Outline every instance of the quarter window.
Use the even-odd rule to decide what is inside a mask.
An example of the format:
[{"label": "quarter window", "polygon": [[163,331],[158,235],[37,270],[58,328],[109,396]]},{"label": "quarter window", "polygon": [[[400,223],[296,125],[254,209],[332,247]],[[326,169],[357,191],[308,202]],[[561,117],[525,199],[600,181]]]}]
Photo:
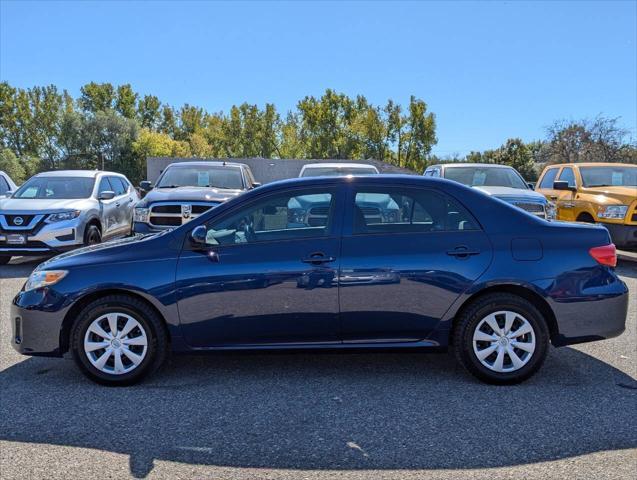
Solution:
[{"label": "quarter window", "polygon": [[564,167],[562,170],[558,179],[562,181],[567,181],[569,187],[576,187],[576,185],[575,176],[572,168],[568,167]]},{"label": "quarter window", "polygon": [[354,208],[353,234],[378,233],[396,233],[471,230],[479,229],[477,224],[471,215],[455,201],[446,195],[433,190],[399,189],[391,189],[378,189],[362,190],[356,193]]},{"label": "quarter window", "polygon": [[332,220],[333,213],[334,195],[333,191],[304,191],[299,191],[276,195],[256,202],[223,219],[210,222],[207,226],[207,244],[218,245],[237,244],[319,237],[328,235]]},{"label": "quarter window", "polygon": [[547,170],[543,177],[539,186],[540,188],[547,189],[553,189],[553,184],[558,170],[557,168],[554,168]]}]

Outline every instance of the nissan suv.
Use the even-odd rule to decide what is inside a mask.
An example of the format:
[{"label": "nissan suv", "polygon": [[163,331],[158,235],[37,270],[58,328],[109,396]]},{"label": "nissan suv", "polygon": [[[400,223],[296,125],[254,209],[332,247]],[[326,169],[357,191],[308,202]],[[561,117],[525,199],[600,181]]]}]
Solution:
[{"label": "nissan suv", "polygon": [[68,170],[42,173],[35,175],[14,192],[9,198],[0,199],[0,264],[7,264],[12,256],[22,256],[55,254],[81,246],[95,244],[101,241],[129,235],[131,231],[133,207],[139,199],[138,194],[126,177],[118,173],[99,171]]},{"label": "nissan suv", "polygon": [[142,181],[139,188],[147,194],[134,208],[134,233],[150,233],[177,227],[193,219],[210,209],[244,192],[260,185],[255,179],[249,167],[245,164],[213,161],[190,161],[170,164],[161,174],[154,187],[150,181]]},{"label": "nissan suv", "polygon": [[440,177],[456,181],[465,185],[476,188],[486,194],[511,204],[541,218],[548,219],[555,219],[556,213],[555,205],[542,195],[534,191],[530,184],[526,182],[519,172],[510,166],[494,164],[468,163],[432,165],[425,170],[424,176]]}]

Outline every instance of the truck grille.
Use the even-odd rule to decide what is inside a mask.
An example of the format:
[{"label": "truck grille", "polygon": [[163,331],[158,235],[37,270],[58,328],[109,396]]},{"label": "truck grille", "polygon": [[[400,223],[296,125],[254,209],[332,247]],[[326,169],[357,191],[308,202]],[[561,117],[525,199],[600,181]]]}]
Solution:
[{"label": "truck grille", "polygon": [[161,228],[167,228],[176,227],[186,223],[204,213],[210,209],[218,205],[218,203],[186,202],[182,203],[170,202],[162,202],[151,205],[149,215],[149,222],[151,226]]},{"label": "truck grille", "polygon": [[542,218],[546,218],[546,214],[544,205],[540,203],[524,202],[510,202],[515,206]]}]

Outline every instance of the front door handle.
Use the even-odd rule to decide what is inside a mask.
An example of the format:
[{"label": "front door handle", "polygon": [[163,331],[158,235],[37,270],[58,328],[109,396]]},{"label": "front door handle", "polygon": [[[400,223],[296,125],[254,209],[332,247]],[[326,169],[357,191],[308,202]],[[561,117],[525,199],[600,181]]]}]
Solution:
[{"label": "front door handle", "polygon": [[465,258],[471,256],[480,254],[480,250],[470,250],[468,247],[464,246],[459,246],[452,250],[450,250],[446,251],[447,255],[454,256],[460,258]]},{"label": "front door handle", "polygon": [[309,255],[310,256],[301,260],[302,262],[311,264],[318,265],[325,263],[329,263],[335,261],[336,259],[335,257],[327,256],[321,252],[317,252]]},{"label": "front door handle", "polygon": [[121,205],[121,203],[120,202],[116,202],[115,205],[116,207],[120,207]]}]

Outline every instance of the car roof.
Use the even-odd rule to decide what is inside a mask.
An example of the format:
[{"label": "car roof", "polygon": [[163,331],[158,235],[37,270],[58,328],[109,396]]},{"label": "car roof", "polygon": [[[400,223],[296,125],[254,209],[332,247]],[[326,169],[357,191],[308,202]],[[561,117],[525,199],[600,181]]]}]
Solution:
[{"label": "car roof", "polygon": [[377,174],[379,175],[357,176],[334,176],[312,177],[303,177],[281,180],[269,183],[254,190],[262,191],[298,186],[303,187],[340,184],[358,184],[356,183],[387,185],[388,184],[422,186],[444,185],[452,188],[461,187],[465,189],[469,188],[457,182],[441,178],[425,177],[420,175],[398,174]]},{"label": "car roof", "polygon": [[449,168],[464,167],[469,167],[492,168],[514,168],[508,165],[497,164],[481,163],[448,163],[446,164],[440,164],[432,165],[426,168],[437,167]]},{"label": "car roof", "polygon": [[174,167],[202,166],[208,166],[231,167],[244,167],[248,168],[246,164],[236,162],[214,161],[187,161],[185,162],[175,162],[170,164],[165,168]]},{"label": "car roof", "polygon": [[108,175],[112,175],[123,176],[122,174],[114,172],[97,170],[60,170],[56,171],[52,171],[42,172],[35,175],[35,177],[75,177],[94,178],[101,174]]},{"label": "car roof", "polygon": [[307,164],[303,166],[304,169],[311,168],[372,168],[377,170],[377,167],[371,164],[358,163],[342,162],[338,163],[334,162],[335,163],[330,163],[324,162],[326,163],[317,163]]},{"label": "car roof", "polygon": [[637,167],[637,165],[633,164],[617,162],[579,162],[575,163],[571,162],[572,163],[564,163],[549,165],[545,168],[560,167],[566,166],[573,167],[601,167],[605,166],[616,167]]}]

